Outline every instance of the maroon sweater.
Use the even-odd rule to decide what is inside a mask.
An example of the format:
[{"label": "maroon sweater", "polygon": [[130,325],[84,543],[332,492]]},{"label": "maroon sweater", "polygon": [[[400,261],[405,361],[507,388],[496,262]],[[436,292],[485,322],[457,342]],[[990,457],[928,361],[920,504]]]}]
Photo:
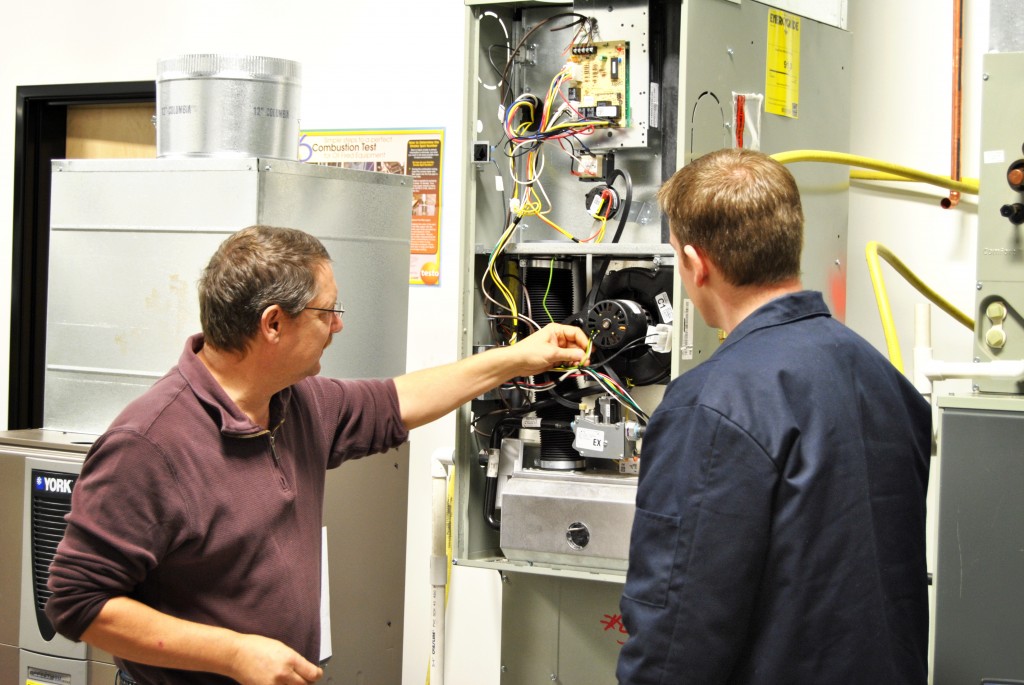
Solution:
[{"label": "maroon sweater", "polygon": [[[123,411],[89,451],[74,491],[67,530],[51,567],[47,615],[61,634],[77,641],[109,598],[126,595],[178,618],[279,639],[315,663],[319,655],[319,613],[322,510],[326,471],[348,459],[387,451],[407,440],[394,383],[388,380],[345,381],[311,376],[272,397],[270,431],[255,424],[232,402],[196,356],[204,341],[198,334],[189,339],[178,365]],[[142,683],[226,683],[228,679],[122,663]]]}]

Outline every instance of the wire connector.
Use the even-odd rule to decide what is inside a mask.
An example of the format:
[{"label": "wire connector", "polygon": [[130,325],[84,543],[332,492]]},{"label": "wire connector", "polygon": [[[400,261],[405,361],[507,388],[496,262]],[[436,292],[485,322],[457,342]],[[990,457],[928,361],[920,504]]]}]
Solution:
[{"label": "wire connector", "polygon": [[659,353],[665,353],[671,351],[671,326],[668,324],[660,323],[653,326],[649,326],[646,334],[645,343],[650,346],[653,351]]}]

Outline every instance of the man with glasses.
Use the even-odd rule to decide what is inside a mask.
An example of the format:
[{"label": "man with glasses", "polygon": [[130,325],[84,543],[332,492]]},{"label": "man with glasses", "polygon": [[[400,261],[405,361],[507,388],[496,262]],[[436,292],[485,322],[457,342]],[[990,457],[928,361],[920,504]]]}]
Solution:
[{"label": "man with glasses", "polygon": [[342,380],[319,377],[321,355],[344,324],[329,255],[318,239],[294,229],[253,226],[230,236],[214,254],[199,283],[201,333],[189,339],[177,366],[125,409],[89,452],[75,490],[67,530],[52,565],[47,615],[62,634],[107,649],[136,682],[265,685],[318,681],[320,563],[321,520],[326,470],[350,459],[387,451],[406,441],[409,432],[513,377],[538,374],[562,363],[584,363],[588,341],[581,329],[553,324],[517,343],[450,364],[386,380]]}]

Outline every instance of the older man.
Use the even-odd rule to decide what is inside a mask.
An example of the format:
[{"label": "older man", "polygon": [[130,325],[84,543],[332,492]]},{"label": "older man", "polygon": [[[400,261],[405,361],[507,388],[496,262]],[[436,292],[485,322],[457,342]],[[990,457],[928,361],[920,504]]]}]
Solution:
[{"label": "older man", "polygon": [[405,441],[409,432],[512,377],[542,372],[559,363],[584,361],[587,339],[580,329],[553,324],[511,346],[389,380],[342,380],[319,377],[321,354],[344,325],[329,255],[318,239],[294,229],[253,226],[228,237],[213,256],[199,284],[202,333],[189,338],[177,366],[122,412],[89,452],[74,493],[68,528],[51,568],[47,614],[62,635],[101,647],[116,656],[120,667],[140,684],[191,684],[296,685],[318,681],[321,517],[326,470],[351,459],[389,450]]}]

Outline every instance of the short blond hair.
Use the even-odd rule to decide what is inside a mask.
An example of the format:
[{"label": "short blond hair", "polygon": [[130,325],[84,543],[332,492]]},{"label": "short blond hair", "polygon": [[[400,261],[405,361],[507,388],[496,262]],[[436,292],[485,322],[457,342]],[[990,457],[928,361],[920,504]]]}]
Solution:
[{"label": "short blond hair", "polygon": [[717,266],[727,281],[736,286],[769,285],[799,277],[804,221],[799,191],[792,175],[782,164],[762,153],[746,149],[723,149],[702,156],[679,169],[659,190],[658,201],[680,246],[691,245],[698,249]]}]

